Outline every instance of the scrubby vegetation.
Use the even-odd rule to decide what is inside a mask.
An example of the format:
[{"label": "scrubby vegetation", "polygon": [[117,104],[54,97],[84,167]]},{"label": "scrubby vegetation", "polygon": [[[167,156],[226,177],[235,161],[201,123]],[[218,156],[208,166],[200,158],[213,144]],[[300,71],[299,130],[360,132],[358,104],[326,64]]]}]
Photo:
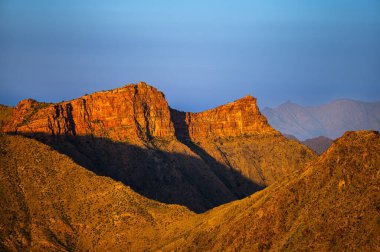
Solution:
[{"label": "scrubby vegetation", "polygon": [[301,171],[289,175],[282,180],[247,198],[229,203],[202,214],[195,214],[184,207],[164,204],[148,199],[136,193],[128,187],[107,177],[98,176],[73,162],[70,158],[39,142],[19,136],[0,135],[0,225],[0,249],[14,251],[26,250],[39,251],[113,251],[117,250],[130,251],[160,250],[167,251],[179,250],[192,251],[261,251],[265,250],[306,251],[376,251],[380,250],[379,233],[380,179],[379,175],[380,153],[380,136],[378,132],[363,131],[347,133],[333,144],[324,154]]},{"label": "scrubby vegetation", "polygon": [[1,130],[2,126],[10,120],[12,113],[12,107],[7,106],[3,105],[0,104],[0,128]]}]

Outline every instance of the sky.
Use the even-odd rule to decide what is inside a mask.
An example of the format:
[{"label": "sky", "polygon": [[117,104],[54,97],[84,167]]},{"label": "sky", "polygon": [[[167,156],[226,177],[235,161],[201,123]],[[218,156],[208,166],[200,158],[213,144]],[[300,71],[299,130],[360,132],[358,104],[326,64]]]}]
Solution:
[{"label": "sky", "polygon": [[117,88],[129,83],[144,81],[164,92],[170,106],[180,110],[198,112],[229,102],[250,94],[257,98],[260,107],[274,107],[288,100],[304,105],[316,105],[340,98],[348,98],[366,101],[380,101],[380,0],[286,0],[239,0],[182,1],[148,0],[131,1],[127,0],[0,0],[0,103],[15,106],[21,99],[32,98],[39,101],[54,102],[73,99],[92,92]]}]

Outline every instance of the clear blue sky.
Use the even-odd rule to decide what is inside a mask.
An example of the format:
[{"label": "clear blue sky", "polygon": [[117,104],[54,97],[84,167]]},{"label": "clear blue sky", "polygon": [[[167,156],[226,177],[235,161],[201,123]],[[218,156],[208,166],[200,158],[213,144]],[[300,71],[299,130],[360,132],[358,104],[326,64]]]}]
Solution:
[{"label": "clear blue sky", "polygon": [[380,0],[327,0],[303,1],[299,0],[225,1],[193,1],[63,0],[0,0],[0,104],[15,105],[19,100],[31,97],[41,101],[61,101],[78,97],[86,93],[115,88],[128,83],[144,81],[155,86],[165,93],[170,105],[181,110],[198,111],[213,107],[249,94],[257,97],[261,107],[277,105],[288,100],[307,105],[320,104],[336,98],[350,98],[368,101],[380,100]]}]

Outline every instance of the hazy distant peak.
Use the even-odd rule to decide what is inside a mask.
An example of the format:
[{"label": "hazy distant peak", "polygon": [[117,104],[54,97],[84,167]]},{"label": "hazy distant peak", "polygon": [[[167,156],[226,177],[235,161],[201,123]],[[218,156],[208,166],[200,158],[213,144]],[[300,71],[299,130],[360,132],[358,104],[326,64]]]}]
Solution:
[{"label": "hazy distant peak", "polygon": [[285,102],[286,103],[281,104],[278,106],[277,107],[277,108],[292,107],[300,107],[300,105],[289,100]]},{"label": "hazy distant peak", "polygon": [[352,130],[380,130],[380,102],[363,102],[345,98],[336,100],[326,104],[322,104],[318,106],[304,106],[288,101],[274,108],[267,108],[262,111],[267,118],[270,125],[284,134],[293,135],[299,139],[303,140],[320,136],[325,136],[334,139],[342,135],[345,131]]}]

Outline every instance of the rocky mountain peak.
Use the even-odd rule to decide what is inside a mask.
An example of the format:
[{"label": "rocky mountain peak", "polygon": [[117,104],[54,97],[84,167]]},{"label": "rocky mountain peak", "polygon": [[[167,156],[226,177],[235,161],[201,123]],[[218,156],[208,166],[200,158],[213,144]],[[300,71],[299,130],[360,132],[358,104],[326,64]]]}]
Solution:
[{"label": "rocky mountain peak", "polygon": [[9,123],[3,127],[3,131],[10,132],[41,133],[47,133],[53,135],[93,135],[99,137],[106,137],[115,140],[137,142],[141,140],[148,140],[155,137],[174,137],[174,128],[170,118],[170,113],[168,105],[162,92],[153,87],[143,82],[140,83],[127,85],[123,87],[107,91],[98,92],[69,101],[55,104],[51,104],[39,103],[30,99],[22,101],[18,104]]},{"label": "rocky mountain peak", "polygon": [[240,99],[212,109],[197,113],[185,112],[181,112],[176,110],[172,110],[172,118],[174,122],[177,133],[180,137],[195,139],[226,137],[233,137],[245,135],[266,134],[279,134],[268,123],[265,117],[260,112],[255,100],[257,99],[249,95]]},{"label": "rocky mountain peak", "polygon": [[30,98],[22,100],[16,105],[16,107],[14,108],[18,109],[25,108],[29,108],[33,106],[33,105],[39,103],[35,100]]}]

